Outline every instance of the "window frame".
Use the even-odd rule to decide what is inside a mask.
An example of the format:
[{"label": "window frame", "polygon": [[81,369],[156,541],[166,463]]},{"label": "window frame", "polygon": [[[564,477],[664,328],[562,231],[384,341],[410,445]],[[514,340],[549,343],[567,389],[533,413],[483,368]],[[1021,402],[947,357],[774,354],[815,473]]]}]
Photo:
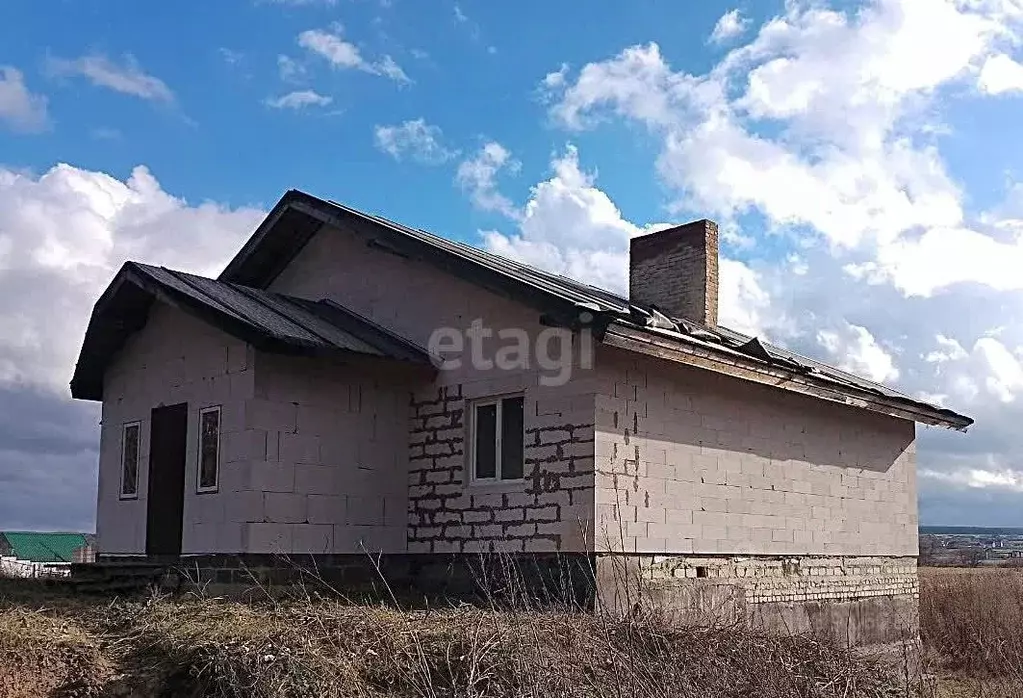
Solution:
[{"label": "window frame", "polygon": [[[141,439],[141,419],[123,423],[121,431],[121,446],[119,464],[120,468],[119,481],[119,500],[137,500],[139,495],[140,483]],[[125,460],[128,429],[132,427],[137,427],[137,439],[135,459],[135,491],[132,493],[125,493]]]},{"label": "window frame", "polygon": [[[219,476],[221,461],[222,429],[222,405],[215,405],[200,409],[198,415],[197,443],[196,478],[196,494],[215,493],[219,491]],[[205,414],[216,412],[218,416],[216,458],[214,470],[214,485],[202,487],[203,430],[203,419]]]},{"label": "window frame", "polygon": [[[503,402],[508,399],[514,399],[519,398],[523,400],[523,413],[525,406],[525,394],[520,392],[485,397],[469,400],[468,439],[470,483],[485,485],[494,485],[518,483],[526,479],[525,466],[525,453],[523,447],[523,473],[521,477],[502,478],[503,464]],[[495,477],[479,477],[476,470],[477,436],[477,420],[478,408],[495,405]],[[523,432],[521,436],[524,448],[525,432],[525,422],[523,414]]]}]

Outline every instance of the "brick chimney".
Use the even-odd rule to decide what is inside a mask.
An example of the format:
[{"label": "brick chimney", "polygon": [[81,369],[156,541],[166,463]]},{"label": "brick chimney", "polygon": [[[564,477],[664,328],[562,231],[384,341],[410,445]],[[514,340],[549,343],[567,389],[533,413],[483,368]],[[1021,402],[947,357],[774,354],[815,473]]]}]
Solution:
[{"label": "brick chimney", "polygon": [[718,317],[718,225],[712,221],[704,219],[634,238],[630,241],[630,273],[629,286],[630,302],[657,306],[662,312],[671,317],[689,320],[708,326],[716,326]]}]

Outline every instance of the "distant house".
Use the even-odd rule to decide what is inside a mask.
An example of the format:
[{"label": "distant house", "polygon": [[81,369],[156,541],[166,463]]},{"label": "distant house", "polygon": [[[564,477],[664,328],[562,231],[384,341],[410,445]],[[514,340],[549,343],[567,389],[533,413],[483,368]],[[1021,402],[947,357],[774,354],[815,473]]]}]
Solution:
[{"label": "distant house", "polygon": [[972,419],[718,325],[718,229],[705,219],[632,239],[629,298],[293,190],[285,195],[216,280],[129,261],[95,304],[71,385],[74,398],[102,402],[97,527],[101,555],[171,560],[190,555],[189,566],[221,569],[240,557],[249,568],[276,553],[319,556],[320,569],[375,553],[416,565],[451,563],[485,551],[579,559],[595,570],[598,601],[615,607],[630,603],[631,583],[647,598],[686,605],[693,595],[747,617],[780,616],[789,630],[825,629],[856,645],[898,640],[916,616],[917,554],[916,423],[966,430]]},{"label": "distant house", "polygon": [[69,573],[71,563],[92,562],[95,558],[94,535],[78,533],[28,532],[0,532],[0,576],[22,577],[63,576]]}]

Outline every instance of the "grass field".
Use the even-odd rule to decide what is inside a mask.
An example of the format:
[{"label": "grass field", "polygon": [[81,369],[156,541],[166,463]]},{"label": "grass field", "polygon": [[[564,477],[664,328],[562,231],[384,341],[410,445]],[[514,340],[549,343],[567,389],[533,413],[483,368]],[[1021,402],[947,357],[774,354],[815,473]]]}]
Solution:
[{"label": "grass field", "polygon": [[414,611],[305,596],[248,603],[193,596],[128,600],[94,600],[58,593],[33,584],[0,581],[0,697],[49,696],[212,696],[537,697],[643,696],[875,698],[915,695],[925,698],[1023,696],[1023,572],[990,570],[926,570],[922,570],[921,619],[925,669],[941,677],[941,681],[912,686],[883,663],[808,637],[772,638],[737,627],[680,628],[655,617],[616,618],[567,612],[515,611],[466,606]]},{"label": "grass field", "polygon": [[925,666],[941,678],[939,695],[958,698],[973,696],[986,698],[1023,697],[1023,570],[990,568],[921,568],[920,617]]}]

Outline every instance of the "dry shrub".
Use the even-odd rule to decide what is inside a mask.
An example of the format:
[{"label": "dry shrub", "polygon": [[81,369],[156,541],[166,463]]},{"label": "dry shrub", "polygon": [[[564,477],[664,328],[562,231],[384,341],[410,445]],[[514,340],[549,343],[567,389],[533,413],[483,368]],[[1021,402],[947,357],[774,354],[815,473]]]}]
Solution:
[{"label": "dry shrub", "polygon": [[352,606],[329,600],[306,600],[260,606],[215,600],[173,602],[164,600],[145,604],[119,604],[106,609],[101,620],[108,634],[120,636],[121,662],[151,686],[162,685],[166,696],[379,696],[408,697],[559,696],[578,698],[595,696],[812,697],[876,698],[903,695],[896,679],[879,665],[854,657],[844,649],[811,639],[769,637],[738,628],[676,628],[655,617],[619,619],[590,614],[515,612],[466,606],[438,611],[403,611],[385,607]]},{"label": "dry shrub", "polygon": [[40,696],[88,697],[98,695],[112,673],[110,664],[104,657],[96,638],[72,620],[52,616],[41,611],[13,608],[0,611],[0,696],[7,698],[36,698]]},{"label": "dry shrub", "polygon": [[[63,690],[91,691],[102,684],[106,695],[242,698],[363,696],[369,698],[594,698],[598,696],[665,696],[713,698],[892,698],[906,695],[898,678],[884,664],[855,656],[845,648],[808,637],[775,637],[737,626],[682,627],[667,618],[638,611],[627,617],[579,612],[547,603],[501,605],[492,597],[489,603],[414,610],[401,609],[392,595],[389,604],[359,604],[311,595],[249,603],[197,596],[106,601],[30,593],[7,594],[0,587],[0,675],[22,674],[37,682],[19,693],[0,685],[0,696],[57,695]],[[49,671],[56,677],[52,684],[38,683]],[[81,686],[73,686],[72,677],[84,677]],[[47,612],[30,611],[44,603]]]},{"label": "dry shrub", "polygon": [[951,569],[921,572],[921,598],[920,603],[921,637],[926,652],[939,671],[981,678],[997,678],[1001,683],[1010,682],[1017,688],[1016,696],[1023,694],[1023,572],[1015,570],[982,570]]}]

